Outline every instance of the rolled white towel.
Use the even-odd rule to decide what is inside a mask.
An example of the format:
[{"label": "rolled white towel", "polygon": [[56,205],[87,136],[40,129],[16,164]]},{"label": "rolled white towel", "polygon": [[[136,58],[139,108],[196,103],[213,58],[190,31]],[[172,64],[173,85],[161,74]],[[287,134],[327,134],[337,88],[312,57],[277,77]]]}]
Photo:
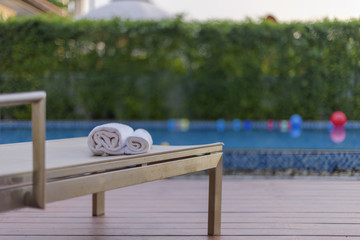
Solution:
[{"label": "rolled white towel", "polygon": [[151,136],[147,130],[143,129],[138,129],[127,138],[126,143],[125,154],[138,154],[145,153],[149,152],[153,143],[152,137]]},{"label": "rolled white towel", "polygon": [[119,155],[124,154],[125,150],[126,140],[134,131],[130,126],[124,124],[116,123],[109,123],[107,124],[100,125],[96,127],[89,133],[87,142],[90,149],[95,155]]}]

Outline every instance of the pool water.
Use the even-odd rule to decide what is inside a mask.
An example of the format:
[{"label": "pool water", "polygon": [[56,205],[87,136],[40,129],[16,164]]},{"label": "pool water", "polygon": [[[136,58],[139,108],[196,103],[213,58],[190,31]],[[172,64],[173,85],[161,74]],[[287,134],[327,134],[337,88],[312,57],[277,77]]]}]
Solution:
[{"label": "pool water", "polygon": [[[228,130],[221,132],[213,130],[170,131],[166,129],[147,129],[152,136],[155,144],[160,144],[167,143],[171,145],[181,145],[204,144],[216,142],[224,142],[224,149],[230,150],[235,149],[263,150],[270,149],[331,149],[356,150],[360,149],[360,129],[355,129],[341,130],[338,132],[330,131],[326,129],[306,129],[296,132],[282,132],[278,130],[269,131],[257,129],[245,131],[245,130],[236,131]],[[0,128],[0,144],[31,141],[31,128]],[[92,128],[48,128],[46,135],[48,140],[55,139],[77,137],[86,137]]]}]

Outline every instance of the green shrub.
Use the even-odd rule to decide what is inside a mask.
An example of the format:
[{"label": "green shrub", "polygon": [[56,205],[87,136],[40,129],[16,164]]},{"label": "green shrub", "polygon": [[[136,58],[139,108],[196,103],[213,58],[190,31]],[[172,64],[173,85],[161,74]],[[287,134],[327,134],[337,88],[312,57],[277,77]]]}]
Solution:
[{"label": "green shrub", "polygon": [[[15,92],[42,89],[47,91],[47,116],[51,119],[162,119],[186,117],[192,119],[234,118],[260,120],[269,118],[284,119],[295,113],[312,120],[327,120],[334,110],[343,110],[351,120],[359,120],[360,100],[359,63],[360,21],[342,22],[326,20],[314,23],[294,23],[284,24],[244,22],[185,22],[180,19],[159,21],[132,22],[116,19],[109,21],[75,21],[53,17],[36,17],[34,18],[16,19],[0,22],[0,92]],[[28,118],[29,108],[2,110],[1,118]]]}]

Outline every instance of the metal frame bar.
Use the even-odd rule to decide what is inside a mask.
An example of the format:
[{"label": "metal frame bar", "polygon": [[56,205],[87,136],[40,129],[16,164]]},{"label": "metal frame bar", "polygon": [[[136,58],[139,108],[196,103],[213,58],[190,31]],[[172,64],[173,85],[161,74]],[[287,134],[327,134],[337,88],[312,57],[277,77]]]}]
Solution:
[{"label": "metal frame bar", "polygon": [[[46,118],[45,105],[46,93],[41,91],[37,92],[6,94],[0,95],[0,107],[27,104],[32,104],[33,170],[33,179],[32,186],[27,186],[6,190],[1,193],[5,196],[25,196],[25,205],[41,208],[45,208],[46,203],[89,194],[93,194],[93,216],[103,215],[105,211],[104,203],[105,191],[117,188],[148,182],[156,180],[209,169],[208,228],[208,235],[219,235],[221,230],[222,166],[223,166],[222,153],[217,149],[210,148],[208,154],[192,155],[181,158],[179,154],[173,158],[158,159],[166,162],[153,163],[149,165],[145,164],[156,160],[151,156],[145,161],[140,163],[138,167],[107,172],[101,171],[92,175],[60,180],[46,183],[45,158],[45,130]],[[23,205],[22,198],[11,198],[9,199],[5,198],[3,203],[10,208],[7,209],[18,207]],[[154,156],[155,159],[160,157]]]},{"label": "metal frame bar", "polygon": [[217,164],[216,168],[210,169],[209,172],[209,193],[208,214],[208,235],[220,235],[221,231],[221,217],[222,183],[223,160],[221,154],[221,157]]},{"label": "metal frame bar", "polygon": [[[56,178],[66,177],[79,174],[99,172],[104,172],[108,170],[131,166],[136,165],[152,164],[171,159],[200,155],[204,153],[204,148],[206,148],[206,152],[210,153],[222,151],[222,144],[217,143],[215,144],[208,144],[203,147],[198,147],[183,149],[179,152],[173,151],[166,153],[151,155],[144,157],[139,158],[139,155],[127,155],[126,159],[116,159],[116,156],[107,156],[106,162],[99,162],[76,166],[71,166],[71,168],[65,167],[66,168],[46,169],[46,177],[48,180]],[[17,174],[13,174],[5,176],[0,176],[0,187],[8,182],[27,182],[31,181],[32,172],[20,172]],[[51,141],[46,141],[47,151],[55,143],[53,142],[59,140],[53,140]],[[69,139],[62,139],[67,141],[71,139]],[[110,162],[109,159],[113,159]]]},{"label": "metal frame bar", "polygon": [[222,157],[222,153],[214,153],[209,155],[195,156],[184,159],[167,162],[151,165],[119,170],[80,177],[61,180],[47,183],[47,201],[50,202],[58,201],[81,196],[91,194],[103,192],[110,190],[124,187],[158,180],[194,172],[215,168]]},{"label": "metal frame bar", "polygon": [[0,94],[0,107],[20,105],[31,104],[32,110],[32,130],[33,152],[33,174],[32,178],[33,182],[32,194],[29,195],[26,200],[26,205],[30,206],[44,209],[46,205],[46,186],[45,163],[45,154],[46,114],[46,93],[43,91],[36,91],[32,92],[17,93],[7,94]]}]

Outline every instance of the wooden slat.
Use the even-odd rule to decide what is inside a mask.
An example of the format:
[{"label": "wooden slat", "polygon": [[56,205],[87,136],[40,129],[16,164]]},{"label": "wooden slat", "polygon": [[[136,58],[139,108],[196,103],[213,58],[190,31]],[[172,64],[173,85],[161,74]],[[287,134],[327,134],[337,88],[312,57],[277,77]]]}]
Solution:
[{"label": "wooden slat", "polygon": [[[158,236],[154,237],[144,236],[125,236],[121,237],[117,236],[96,236],[95,240],[142,240],[146,239],[169,240],[207,240],[211,239],[222,240],[263,240],[261,239],[268,240],[297,240],[302,239],[297,236],[273,236],[275,237],[267,236],[225,236],[209,238],[206,236]],[[90,236],[51,236],[51,240],[62,240],[66,239],[67,240],[71,238],[73,240],[88,240]],[[309,240],[329,240],[329,236],[304,236],[303,240],[304,239]],[[48,240],[50,236],[26,236],[26,239],[35,240],[41,240],[43,239]],[[23,236],[19,237],[15,236],[9,236],[5,239],[16,240],[24,240]],[[331,240],[344,240],[344,237],[331,237]],[[355,238],[350,238],[350,237],[345,239],[357,239]]]},{"label": "wooden slat", "polygon": [[[344,240],[344,237],[333,237],[329,238],[329,236],[304,236],[302,239],[297,236],[260,236],[262,235],[254,236],[226,236],[216,237],[210,238],[206,236],[196,236],[192,235],[190,236],[157,236],[155,237],[143,236],[97,236],[93,238],[99,240],[142,240],[146,239],[167,240],[207,240],[211,239],[222,240],[278,240],[297,240],[301,239],[312,240]],[[51,236],[51,240],[66,240],[70,239],[75,240],[88,240],[90,236]],[[48,240],[50,236],[26,236],[26,239],[33,240],[44,240],[42,239]],[[23,236],[17,237],[19,236],[7,236],[6,239],[15,240],[24,240]],[[350,237],[345,239],[358,239],[356,238],[352,238]]]}]

